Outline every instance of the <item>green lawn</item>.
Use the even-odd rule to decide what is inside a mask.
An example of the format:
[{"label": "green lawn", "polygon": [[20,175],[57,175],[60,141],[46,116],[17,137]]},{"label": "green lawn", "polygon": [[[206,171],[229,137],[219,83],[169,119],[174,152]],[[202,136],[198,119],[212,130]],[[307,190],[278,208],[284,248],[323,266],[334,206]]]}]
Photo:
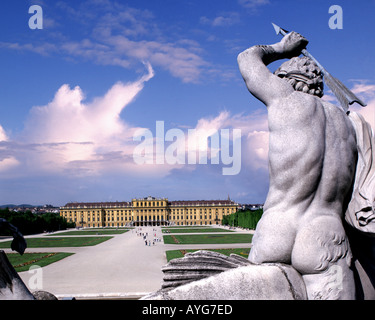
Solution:
[{"label": "green lawn", "polygon": [[[49,237],[39,238],[32,238],[26,239],[28,249],[29,248],[54,247],[74,247],[89,246],[93,246],[113,238],[114,237],[108,236],[100,236],[96,237],[69,237],[53,238]],[[11,241],[7,241],[5,242],[0,242],[0,248],[10,248]]]},{"label": "green lawn", "polygon": [[201,228],[190,227],[186,227],[188,228],[164,228],[163,227],[162,232],[165,233],[168,231],[170,233],[208,233],[213,232],[211,233],[220,232],[234,232],[234,231],[226,229],[220,228],[205,228],[199,227]]},{"label": "green lawn", "polygon": [[43,252],[45,253],[26,253],[21,256],[20,254],[16,253],[7,253],[7,256],[10,262],[17,272],[28,271],[30,267],[36,265],[42,267],[60,260],[75,253],[57,252],[59,253],[49,253]]},{"label": "green lawn", "polygon": [[252,234],[211,234],[205,235],[167,235],[163,236],[165,244],[214,244],[235,243],[251,243],[252,238]]},{"label": "green lawn", "polygon": [[169,229],[178,228],[206,228],[210,226],[208,225],[195,225],[191,226],[187,225],[182,225],[180,226],[174,225],[172,226],[163,226],[160,228],[164,229],[171,228]]},{"label": "green lawn", "polygon": [[[229,249],[204,249],[207,251],[212,251],[221,253],[228,256],[231,254],[235,254],[245,257],[243,258],[248,258],[249,252],[250,252],[250,248],[233,248]],[[186,253],[191,252],[195,252],[200,250],[202,249],[189,249],[185,250],[172,250],[166,251],[166,255],[167,259],[168,262],[173,259],[178,258],[182,258]]]},{"label": "green lawn", "polygon": [[83,235],[105,235],[122,234],[129,231],[129,229],[117,229],[119,230],[113,229],[114,230],[108,229],[106,229],[102,230],[98,229],[96,230],[86,230],[72,231],[62,232],[62,233],[47,235],[52,237],[58,235],[66,236]]}]

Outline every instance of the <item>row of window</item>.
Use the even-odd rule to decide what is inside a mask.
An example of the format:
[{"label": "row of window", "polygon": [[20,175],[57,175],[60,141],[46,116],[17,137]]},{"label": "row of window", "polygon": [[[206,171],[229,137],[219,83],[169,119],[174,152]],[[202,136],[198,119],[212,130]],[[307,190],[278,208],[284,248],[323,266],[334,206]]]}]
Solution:
[{"label": "row of window", "polygon": [[[115,214],[113,213],[120,214],[124,214],[125,212],[125,216],[127,214],[131,214],[131,211],[133,210],[107,210],[107,213]],[[101,211],[87,211],[87,214],[95,214],[99,215]],[[85,212],[83,211],[70,211],[67,213],[72,214],[77,214],[77,212],[82,214]]]},{"label": "row of window", "polygon": [[[112,216],[113,217],[106,217],[105,221],[128,221],[128,217],[115,217],[118,219],[114,219],[116,218]],[[88,223],[89,222],[91,221],[89,216],[87,219]],[[93,216],[92,221],[95,221],[95,217],[94,218]],[[129,220],[130,221],[131,221],[130,217]],[[98,221],[100,221],[99,218]]]},{"label": "row of window", "polygon": [[[176,216],[172,216],[172,220],[180,220],[180,216],[178,215]],[[207,215],[205,215],[204,218],[205,220],[210,219],[210,220],[212,219],[212,215],[209,215],[207,219]],[[183,217],[185,216],[181,216],[181,220],[184,220],[189,219],[189,216]],[[190,216],[190,220],[193,220],[193,216],[191,214]],[[194,220],[198,219],[197,218],[196,214],[195,216],[194,214]],[[203,221],[203,217],[201,214],[200,217],[199,215],[201,221],[202,219]],[[216,215],[216,219],[218,219],[218,215]]]},{"label": "row of window", "polygon": [[[110,223],[103,225],[103,226],[112,227],[120,227],[129,226],[129,224],[125,223]],[[87,227],[102,227],[102,226],[101,224],[97,223],[92,223],[94,224],[89,223],[88,222]]]},{"label": "row of window", "polygon": [[[116,219],[113,217],[108,217],[104,220],[107,221],[128,221],[128,218],[126,217],[117,217],[117,219]],[[96,220],[95,217],[88,217],[87,220],[87,222],[95,221],[102,221],[99,218]],[[73,218],[69,217],[69,220],[72,221],[76,222],[80,222],[83,220],[81,219]],[[130,217],[129,220],[130,221],[131,221]]]},{"label": "row of window", "polygon": [[162,216],[137,216],[137,221],[164,221],[164,217]]},{"label": "row of window", "polygon": [[200,221],[200,223],[198,224],[197,223],[196,221],[191,221],[189,222],[176,222],[176,225],[181,225],[182,227],[182,225],[212,225],[212,221]]},{"label": "row of window", "polygon": [[[152,202],[134,202],[135,206],[140,207],[152,207],[159,206],[159,201],[154,201]],[[166,206],[166,204],[162,202],[160,202],[160,206]]]},{"label": "row of window", "polygon": [[[179,212],[183,213],[184,211],[184,209],[172,209],[172,214],[175,213],[179,213]],[[186,209],[186,212],[189,213],[196,213],[198,209]],[[227,213],[229,213],[235,209],[227,208]],[[220,208],[222,213],[225,213],[225,208]],[[210,214],[214,209],[209,208],[208,211]],[[215,211],[217,214],[219,211],[219,209],[217,208],[215,208]],[[202,213],[202,209],[200,207],[199,212]],[[205,207],[204,210],[205,214],[207,211],[207,210]]]}]

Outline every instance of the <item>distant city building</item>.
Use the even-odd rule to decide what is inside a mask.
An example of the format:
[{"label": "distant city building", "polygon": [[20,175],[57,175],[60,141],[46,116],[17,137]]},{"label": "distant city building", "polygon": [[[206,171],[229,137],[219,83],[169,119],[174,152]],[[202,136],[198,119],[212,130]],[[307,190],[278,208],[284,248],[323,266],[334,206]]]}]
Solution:
[{"label": "distant city building", "polygon": [[69,203],[60,208],[60,215],[64,217],[70,222],[75,222],[77,227],[117,227],[130,225],[135,226],[155,226],[159,225],[163,226],[174,225],[207,225],[220,224],[224,215],[228,215],[237,211],[240,206],[239,204],[229,199],[225,200],[205,200],[183,201],[170,201],[166,198],[145,197],[147,198],[134,199],[130,202],[109,202],[87,203]]},{"label": "distant city building", "polygon": [[242,204],[240,207],[240,209],[245,210],[249,210],[253,211],[261,209],[263,209],[263,204]]},{"label": "distant city building", "polygon": [[[12,205],[8,206],[4,206],[14,212],[18,212],[22,213],[28,211],[29,211],[34,214],[54,213],[57,214],[59,213],[59,207],[55,207],[51,205],[38,206],[24,205],[19,206],[15,205]],[[5,207],[3,206],[2,206],[3,208]]]}]

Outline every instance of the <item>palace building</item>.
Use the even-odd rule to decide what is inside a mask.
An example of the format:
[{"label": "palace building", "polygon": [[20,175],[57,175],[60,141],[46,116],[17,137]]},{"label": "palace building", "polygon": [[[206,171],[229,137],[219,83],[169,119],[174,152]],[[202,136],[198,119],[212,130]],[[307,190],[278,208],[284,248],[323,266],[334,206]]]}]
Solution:
[{"label": "palace building", "polygon": [[130,202],[109,202],[87,203],[69,203],[60,208],[60,216],[64,217],[71,222],[75,222],[77,227],[110,227],[133,226],[159,226],[182,225],[207,225],[220,224],[224,215],[232,214],[237,211],[239,204],[229,199],[227,200],[206,200],[184,201],[170,201],[166,198],[156,198],[149,196],[149,197],[138,199],[134,199]]}]

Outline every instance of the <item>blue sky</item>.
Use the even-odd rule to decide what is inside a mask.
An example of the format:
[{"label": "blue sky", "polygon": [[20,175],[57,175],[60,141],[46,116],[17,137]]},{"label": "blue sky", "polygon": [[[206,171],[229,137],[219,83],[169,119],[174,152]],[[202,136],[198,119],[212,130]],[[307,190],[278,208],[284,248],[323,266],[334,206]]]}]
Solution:
[{"label": "blue sky", "polygon": [[[290,0],[144,1],[94,0],[90,1],[2,0],[0,54],[2,76],[0,80],[0,204],[22,203],[63,205],[71,201],[122,201],[149,195],[174,199],[224,199],[229,196],[240,203],[263,203],[266,197],[268,186],[267,153],[268,148],[267,115],[264,106],[249,94],[238,70],[236,56],[251,45],[275,43],[280,40],[270,24],[274,22],[287,29],[299,32],[309,39],[308,50],[333,74],[368,103],[367,109],[352,108],[362,112],[371,124],[375,124],[375,91],[374,26],[375,1],[325,1]],[[168,164],[136,165],[133,160],[134,147],[133,134],[139,128],[148,129],[156,136],[156,121],[164,121],[165,130],[180,129],[187,135],[189,128],[209,132],[224,129],[241,129],[241,171],[234,175],[222,175],[222,163],[172,165]],[[43,30],[31,30],[28,23],[31,16],[28,12],[30,5],[40,5],[43,10]],[[327,11],[334,4],[343,8],[343,29],[330,30],[328,22],[332,15]],[[326,99],[336,104],[328,90]],[[280,63],[274,63],[269,69],[275,70]]]}]

